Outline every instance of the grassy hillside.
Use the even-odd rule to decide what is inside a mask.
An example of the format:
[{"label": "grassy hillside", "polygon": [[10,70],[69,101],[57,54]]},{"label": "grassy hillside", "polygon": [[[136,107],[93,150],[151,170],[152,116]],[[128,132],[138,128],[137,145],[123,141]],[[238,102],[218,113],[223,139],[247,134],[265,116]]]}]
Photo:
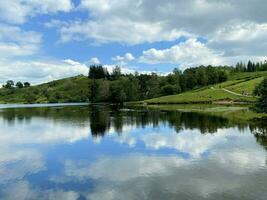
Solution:
[{"label": "grassy hillside", "polygon": [[264,77],[267,77],[267,71],[261,72],[241,73],[230,75],[229,80],[220,84],[210,86],[195,90],[194,90],[176,95],[166,96],[158,98],[148,100],[144,101],[149,104],[164,104],[187,103],[196,103],[219,102],[254,102],[257,100],[256,97],[253,97],[252,94],[255,87],[257,85],[262,81]]},{"label": "grassy hillside", "polygon": [[[144,100],[149,104],[166,104],[199,103],[222,102],[254,102],[258,99],[252,96],[252,93],[256,85],[257,85],[262,81],[264,77],[267,77],[267,71],[263,72],[251,72],[231,74],[228,81],[218,84],[204,87],[183,93],[177,95],[165,96],[158,98],[148,100]],[[75,77],[67,78],[39,85],[21,89],[15,88],[10,89],[2,88],[0,90],[0,103],[47,103],[80,102],[88,102],[88,78],[84,76],[77,76]]]},{"label": "grassy hillside", "polygon": [[28,88],[24,88],[20,89],[16,88],[10,89],[0,88],[0,103],[52,103],[61,102],[59,103],[66,102],[83,102],[87,101],[88,87],[88,78],[84,76],[77,76],[75,77],[67,78],[35,86],[32,86]]}]

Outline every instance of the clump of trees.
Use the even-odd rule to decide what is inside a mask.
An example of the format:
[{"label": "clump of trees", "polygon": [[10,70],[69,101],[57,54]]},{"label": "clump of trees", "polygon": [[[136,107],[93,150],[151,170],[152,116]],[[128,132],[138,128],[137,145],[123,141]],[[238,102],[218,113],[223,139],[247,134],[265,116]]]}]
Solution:
[{"label": "clump of trees", "polygon": [[127,101],[134,101],[155,98],[160,96],[178,94],[182,92],[209,85],[223,82],[227,80],[227,74],[229,70],[227,67],[223,66],[213,67],[215,66],[203,66],[187,69],[183,72],[175,68],[174,71],[166,76],[161,76],[155,73],[147,74],[122,74],[120,67],[116,66],[110,74],[107,69],[101,65],[94,65],[90,67],[88,78],[89,78],[89,98],[90,102],[108,102],[121,103]]},{"label": "clump of trees", "polygon": [[249,72],[262,71],[266,71],[267,69],[267,61],[261,62],[256,62],[248,61],[248,63],[247,64],[242,62],[238,62],[235,67],[234,71],[237,72]]},{"label": "clump of trees", "polygon": [[254,91],[254,94],[260,97],[259,98],[257,105],[256,103],[256,109],[260,112],[262,112],[267,113],[267,78],[265,78],[262,82],[262,83],[257,86]]},{"label": "clump of trees", "polygon": [[16,87],[17,88],[22,89],[20,88],[25,88],[30,87],[31,84],[29,82],[25,82],[23,83],[20,81],[19,81],[15,84],[16,83],[12,80],[9,80],[5,82],[7,83],[3,85],[3,88],[10,89],[12,89]]}]

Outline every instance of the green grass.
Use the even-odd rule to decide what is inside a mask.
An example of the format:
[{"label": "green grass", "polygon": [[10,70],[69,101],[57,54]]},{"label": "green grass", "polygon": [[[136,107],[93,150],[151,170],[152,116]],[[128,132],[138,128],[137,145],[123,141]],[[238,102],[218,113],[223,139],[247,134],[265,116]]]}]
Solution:
[{"label": "green grass", "polygon": [[224,101],[245,102],[252,102],[256,101],[256,98],[246,97],[242,97],[226,92],[226,91],[208,88],[208,89],[197,91],[191,91],[176,95],[166,96],[153,99],[147,100],[144,102],[151,103],[159,103],[165,104],[163,103],[169,104],[167,103],[173,104],[178,103],[182,104],[187,103],[209,103],[217,101]]},{"label": "green grass", "polygon": [[87,101],[88,85],[88,78],[84,76],[80,75],[75,77],[67,78],[35,86],[32,86],[28,88],[24,88],[20,89],[16,88],[12,89],[13,90],[2,88],[0,90],[0,103],[54,103],[59,102],[57,103],[70,102],[83,102]]},{"label": "green grass", "polygon": [[228,81],[215,85],[194,90],[176,95],[166,96],[161,97],[148,100],[145,100],[146,103],[151,104],[179,104],[202,103],[212,103],[239,102],[254,103],[257,99],[256,97],[244,96],[233,94],[223,90],[223,88],[239,94],[241,94],[244,92],[252,95],[254,88],[267,76],[267,72],[247,72],[245,73],[239,73],[231,74]]},{"label": "green grass", "polygon": [[244,92],[250,94],[248,95],[252,95],[253,93],[253,91],[256,85],[260,84],[263,80],[265,78],[261,77],[260,78],[256,78],[248,81],[243,82],[227,87],[225,87],[231,91],[238,93],[240,93],[240,94]]}]

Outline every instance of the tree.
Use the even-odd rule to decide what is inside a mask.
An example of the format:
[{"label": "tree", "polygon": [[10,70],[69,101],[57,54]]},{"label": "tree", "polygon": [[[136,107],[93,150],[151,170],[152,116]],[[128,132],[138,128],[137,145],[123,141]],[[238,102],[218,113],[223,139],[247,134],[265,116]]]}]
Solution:
[{"label": "tree", "polygon": [[16,83],[16,87],[19,88],[23,88],[23,86],[24,86],[22,82],[20,82],[20,81]]},{"label": "tree", "polygon": [[224,82],[226,81],[228,77],[227,76],[226,72],[224,71],[219,71],[218,74],[218,81],[219,83]]},{"label": "tree", "polygon": [[173,85],[167,84],[169,85],[164,85],[166,86],[162,87],[161,92],[162,95],[171,95],[175,94],[175,89]]},{"label": "tree", "polygon": [[111,75],[112,79],[116,80],[117,79],[122,75],[121,72],[121,70],[119,66],[116,66],[113,70]]},{"label": "tree", "polygon": [[24,82],[24,87],[26,87],[26,88],[31,86],[32,85],[28,82]]},{"label": "tree", "polygon": [[9,89],[13,88],[14,84],[14,81],[13,80],[9,80],[5,83],[7,84],[3,86],[8,89]]},{"label": "tree", "polygon": [[98,80],[93,79],[93,80],[90,81],[89,86],[89,101],[93,103],[97,102],[98,100],[99,88],[99,84]]},{"label": "tree", "polygon": [[250,72],[254,71],[253,70],[253,63],[250,61],[248,61],[247,67],[247,71]]},{"label": "tree", "polygon": [[257,86],[254,91],[254,94],[258,95],[260,97],[256,106],[256,109],[261,112],[267,113],[267,78],[265,78],[262,82],[262,83]]},{"label": "tree", "polygon": [[101,79],[108,78],[109,76],[107,69],[105,68],[101,65],[91,65],[90,68],[88,77],[91,79]]},{"label": "tree", "polygon": [[127,98],[123,88],[123,86],[120,81],[116,80],[118,81],[113,81],[111,84],[110,88],[111,94],[111,102],[118,103],[123,103],[126,99]]}]

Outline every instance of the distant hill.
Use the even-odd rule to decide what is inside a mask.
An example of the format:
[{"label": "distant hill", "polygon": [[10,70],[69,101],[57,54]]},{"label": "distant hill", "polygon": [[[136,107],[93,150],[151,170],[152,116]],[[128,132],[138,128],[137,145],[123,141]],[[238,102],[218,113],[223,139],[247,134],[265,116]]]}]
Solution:
[{"label": "distant hill", "polygon": [[[254,102],[258,99],[252,95],[254,88],[262,81],[264,77],[267,77],[267,70],[262,72],[245,72],[235,73],[229,76],[228,81],[218,84],[208,86],[182,93],[177,95],[165,96],[143,101],[149,104],[171,104],[194,103],[202,103],[219,102],[223,103],[232,102]],[[10,89],[2,88],[0,90],[0,103],[54,103],[77,102],[88,102],[88,85],[89,79],[85,76],[78,76],[67,78],[25,88],[14,88]]]},{"label": "distant hill", "polygon": [[207,86],[202,88],[186,92],[176,95],[165,96],[148,100],[145,100],[146,103],[151,104],[159,104],[196,103],[203,103],[216,102],[220,103],[235,102],[254,102],[258,99],[253,96],[253,91],[256,86],[267,76],[267,70],[262,72],[249,72],[235,73],[231,75],[227,81],[219,84]]},{"label": "distant hill", "polygon": [[80,75],[80,76],[73,77],[49,82],[47,83],[20,89],[16,88],[9,89],[3,88],[0,89],[0,103],[48,103],[79,102],[84,102],[88,101],[88,78],[85,76]]}]

